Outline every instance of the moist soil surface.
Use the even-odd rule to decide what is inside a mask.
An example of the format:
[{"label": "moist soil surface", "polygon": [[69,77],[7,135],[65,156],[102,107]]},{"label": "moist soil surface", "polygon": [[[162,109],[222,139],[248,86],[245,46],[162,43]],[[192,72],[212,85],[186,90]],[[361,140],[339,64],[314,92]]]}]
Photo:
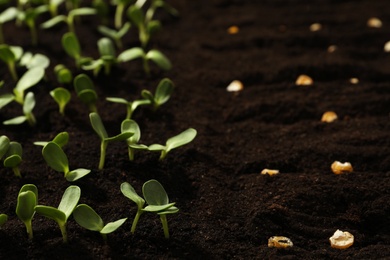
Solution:
[{"label": "moist soil surface", "polygon": [[[52,69],[59,63],[65,64],[75,75],[82,73],[61,47],[61,37],[68,30],[64,23],[48,30],[38,29],[39,45],[31,46],[28,28],[9,22],[3,27],[7,44],[23,46],[24,50],[47,55],[52,62],[46,72],[46,79],[33,88],[37,102],[34,112],[38,125],[1,126],[1,134],[23,145],[22,179],[15,177],[10,168],[0,168],[0,212],[8,215],[8,220],[0,231],[0,259],[383,259],[390,258],[390,88],[390,55],[384,51],[384,45],[390,38],[390,5],[387,0],[333,1],[318,0],[314,1],[173,0],[168,2],[181,12],[176,19],[160,9],[155,16],[163,25],[162,30],[151,39],[150,48],[158,48],[172,61],[173,69],[165,73],[153,64],[151,76],[146,78],[139,60],[119,64],[108,77],[101,72],[97,78],[90,73],[99,94],[98,110],[110,136],[118,134],[126,112],[124,105],[107,102],[105,98],[111,96],[132,100],[139,99],[142,89],[154,90],[162,78],[169,77],[176,85],[170,100],[155,112],[146,105],[135,111],[133,117],[142,130],[141,144],[161,143],[191,126],[199,132],[191,144],[172,150],[164,161],[159,161],[159,153],[138,151],[133,162],[128,160],[126,143],[122,142],[108,144],[105,169],[98,170],[100,140],[90,125],[87,107],[77,98],[72,85],[61,85],[57,81]],[[57,207],[64,191],[70,184],[81,187],[81,202],[91,205],[106,223],[127,217],[127,221],[104,241],[99,233],[83,229],[71,216],[67,226],[69,242],[64,245],[57,223],[36,214],[33,220],[34,239],[29,241],[23,224],[15,214],[17,194],[22,184],[34,183],[39,189],[39,204]],[[142,214],[134,235],[129,232],[137,208],[136,204],[123,196],[120,190],[121,183],[129,182],[140,195],[143,183],[155,178],[165,187],[170,199],[181,210],[176,214],[168,215],[170,238],[165,240],[159,218],[155,213]],[[48,141],[61,131],[68,131],[70,138],[64,150],[69,159],[71,169],[86,168],[93,170],[90,174],[72,183],[67,182],[62,174],[48,167],[34,141]],[[98,58],[96,42],[101,36],[95,29],[103,20],[96,17],[82,17],[76,27],[84,56]],[[72,91],[72,98],[63,117],[58,113],[58,107],[48,92],[60,85]],[[356,240],[351,247],[343,250],[332,248],[328,239],[338,229],[351,232]],[[268,248],[268,238],[276,235],[289,237],[295,246],[289,248]],[[0,121],[19,116],[23,109],[14,101],[0,111]],[[352,173],[336,175],[329,168],[334,161],[350,162],[354,168]],[[15,85],[3,62],[0,71],[5,84],[0,93],[9,93]],[[134,25],[124,39],[125,48],[140,46]],[[298,86],[294,82],[301,73],[310,76],[314,82],[311,86]],[[234,80],[240,80],[245,87],[240,93],[227,92],[226,87]],[[335,111],[339,118],[331,123],[320,122],[325,111]],[[375,16],[383,21],[381,28],[367,27],[367,19]],[[260,174],[264,168],[280,170],[280,174],[272,176]],[[318,31],[310,31],[309,26],[319,22],[323,27]],[[238,34],[228,34],[227,28],[238,25]],[[39,17],[38,24],[50,18],[48,14]],[[350,78],[358,78],[358,83],[351,83]]]}]

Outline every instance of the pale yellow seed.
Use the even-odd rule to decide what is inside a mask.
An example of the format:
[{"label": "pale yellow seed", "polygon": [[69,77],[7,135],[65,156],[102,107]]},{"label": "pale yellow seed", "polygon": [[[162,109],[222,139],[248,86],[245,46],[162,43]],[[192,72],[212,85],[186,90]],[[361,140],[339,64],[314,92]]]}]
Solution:
[{"label": "pale yellow seed", "polygon": [[327,50],[329,52],[327,53],[332,53],[336,51],[337,50],[337,46],[335,45],[330,45]]},{"label": "pale yellow seed", "polygon": [[350,80],[349,80],[351,84],[358,84],[359,83],[359,79],[357,78],[350,78]]},{"label": "pale yellow seed", "polygon": [[385,43],[384,47],[384,51],[386,52],[390,52],[390,41],[389,41]]},{"label": "pale yellow seed", "polygon": [[308,86],[313,84],[313,82],[312,78],[306,75],[301,75],[296,79],[295,84],[299,86]]},{"label": "pale yellow seed", "polygon": [[379,18],[373,17],[369,19],[368,18],[367,25],[368,27],[375,28],[381,28],[382,26],[382,22]]},{"label": "pale yellow seed", "polygon": [[338,161],[334,161],[331,166],[331,170],[336,174],[340,174],[349,173],[353,171],[353,169],[351,163],[348,162],[342,163]]},{"label": "pale yellow seed", "polygon": [[289,238],[282,236],[273,236],[268,239],[268,247],[284,248],[291,247],[293,246],[293,242]]},{"label": "pale yellow seed", "polygon": [[336,113],[332,111],[329,111],[325,112],[322,116],[321,121],[323,122],[330,123],[338,119],[338,117]]},{"label": "pale yellow seed", "polygon": [[319,23],[315,23],[311,24],[309,28],[310,30],[310,31],[314,32],[319,31],[322,29],[322,25]]},{"label": "pale yellow seed", "polygon": [[329,238],[331,246],[331,247],[339,249],[344,249],[348,248],[353,245],[354,241],[354,236],[350,233],[346,231],[344,232],[340,230],[337,230],[333,235],[333,236]]},{"label": "pale yellow seed", "polygon": [[239,31],[239,27],[237,26],[230,26],[227,31],[228,31],[229,34],[237,34]]},{"label": "pale yellow seed", "polygon": [[279,174],[279,170],[271,169],[266,169],[268,168],[264,169],[261,171],[261,174],[266,175],[267,175],[267,174],[271,176],[274,175]]},{"label": "pale yellow seed", "polygon": [[242,82],[238,80],[235,80],[233,81],[228,85],[226,90],[229,92],[237,92],[243,90],[244,87]]}]

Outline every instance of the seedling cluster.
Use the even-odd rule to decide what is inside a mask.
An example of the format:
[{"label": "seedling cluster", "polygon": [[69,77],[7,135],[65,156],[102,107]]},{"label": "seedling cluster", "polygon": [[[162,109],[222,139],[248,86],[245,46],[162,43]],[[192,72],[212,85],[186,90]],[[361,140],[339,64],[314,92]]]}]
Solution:
[{"label": "seedling cluster", "polygon": [[[142,1],[116,0],[111,3],[115,6],[115,19],[112,24],[109,19],[110,5],[103,1],[94,1],[88,6],[81,6],[78,0],[59,0],[39,1],[18,1],[17,6],[12,6],[9,2],[4,10],[0,8],[0,62],[5,65],[3,70],[5,74],[0,80],[0,113],[7,119],[2,122],[4,126],[29,123],[23,127],[32,132],[48,122],[41,122],[42,116],[36,117],[33,111],[42,96],[43,87],[51,86],[47,93],[58,106],[58,111],[50,111],[58,114],[58,120],[72,120],[71,115],[67,113],[73,97],[77,97],[77,102],[83,103],[88,111],[91,126],[90,133],[96,133],[101,142],[99,163],[96,169],[70,168],[67,146],[72,132],[61,132],[50,141],[37,141],[33,144],[42,147],[42,159],[48,167],[41,170],[61,172],[67,182],[76,182],[95,170],[103,170],[109,142],[121,142],[128,153],[129,160],[134,162],[136,150],[160,152],[160,160],[164,159],[171,150],[189,143],[194,139],[197,133],[195,129],[190,128],[169,139],[163,144],[141,144],[141,128],[132,117],[135,111],[141,107],[149,107],[156,113],[160,113],[160,107],[170,99],[175,87],[173,81],[168,78],[162,78],[154,92],[147,89],[142,90],[139,99],[130,101],[123,97],[106,97],[98,96],[103,92],[95,85],[97,76],[110,77],[112,72],[123,64],[138,59],[142,60],[142,69],[147,77],[154,76],[157,70],[167,71],[172,68],[171,60],[162,52],[154,47],[153,36],[162,29],[162,23],[154,18],[157,9],[163,9],[173,16],[178,16],[178,11],[163,1],[159,0]],[[61,232],[64,244],[68,241],[67,224],[73,218],[79,225],[89,230],[98,231],[106,241],[106,235],[116,230],[126,221],[127,217],[105,224],[103,220],[93,208],[85,203],[79,204],[81,197],[81,188],[73,184],[64,191],[62,198],[57,207],[42,205],[38,203],[38,188],[33,184],[24,184],[17,195],[16,215],[25,225],[29,239],[33,239],[33,219],[36,213],[56,222]],[[8,43],[9,36],[3,34],[3,25],[13,22],[18,26],[27,26],[31,34],[31,46],[40,46],[38,35],[45,34],[62,26],[68,26],[58,45],[63,49],[64,57],[74,62],[74,66],[66,67],[67,62],[52,65],[49,57],[39,53],[33,53],[19,46],[13,46]],[[163,186],[157,180],[151,180],[144,183],[142,188],[143,198],[139,197],[132,186],[126,182],[121,185],[120,190],[127,197],[137,203],[138,210],[130,233],[134,233],[141,214],[152,211],[160,217],[165,237],[169,238],[167,215],[175,213],[180,210],[170,202]],[[98,57],[89,57],[83,49],[77,34],[78,26],[82,24],[85,16],[98,16],[102,22],[95,30],[104,36],[96,42]],[[11,168],[16,176],[22,177],[19,167],[22,162],[22,145],[3,135],[0,138],[0,159],[6,167]],[[110,137],[105,127],[104,120],[98,112],[113,103],[123,104],[126,109],[126,115],[118,125],[118,133]],[[123,40],[128,37],[131,30],[137,30],[139,45],[126,46]],[[8,107],[13,102],[20,106],[23,114],[13,117],[8,114]],[[8,221],[8,214],[0,214],[0,228]],[[50,65],[54,67],[55,82],[50,78],[47,72]],[[76,153],[88,151],[71,151]],[[105,75],[99,75],[103,70]],[[92,173],[89,177],[93,179]]]}]

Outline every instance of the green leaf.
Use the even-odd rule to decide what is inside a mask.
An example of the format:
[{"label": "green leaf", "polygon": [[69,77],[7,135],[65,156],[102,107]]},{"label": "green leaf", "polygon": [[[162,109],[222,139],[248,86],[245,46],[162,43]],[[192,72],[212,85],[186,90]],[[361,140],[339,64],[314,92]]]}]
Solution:
[{"label": "green leaf", "polygon": [[146,59],[151,60],[155,63],[157,64],[157,66],[164,70],[170,70],[172,66],[172,65],[170,61],[164,54],[157,50],[150,50],[146,55]]},{"label": "green leaf", "polygon": [[93,112],[89,114],[91,124],[94,130],[102,140],[105,140],[108,136],[108,135],[100,117],[98,113]]},{"label": "green leaf", "polygon": [[166,147],[160,144],[153,144],[149,146],[148,149],[148,150],[153,151],[161,151],[166,149]]},{"label": "green leaf", "polygon": [[10,141],[8,137],[4,135],[3,135],[1,136],[0,137],[0,159],[2,159],[2,157],[6,154],[8,150],[10,145]]},{"label": "green leaf", "polygon": [[39,214],[44,216],[50,219],[52,219],[60,223],[65,223],[66,221],[66,217],[65,213],[58,209],[50,206],[38,205],[36,206],[35,207],[35,211]]},{"label": "green leaf", "polygon": [[155,104],[154,96],[153,95],[150,91],[146,90],[142,90],[141,92],[141,96],[146,99],[150,101],[153,104]]},{"label": "green leaf", "polygon": [[157,87],[156,92],[154,96],[154,99],[158,106],[162,105],[163,104],[168,101],[170,97],[172,92],[173,92],[174,86],[173,82],[169,79],[167,78],[163,78],[165,79],[162,79]]},{"label": "green leaf", "polygon": [[5,23],[6,22],[10,21],[16,18],[17,16],[17,8],[13,7],[9,7],[0,14],[0,25]]},{"label": "green leaf", "polygon": [[138,47],[133,47],[135,48],[128,49],[119,54],[117,58],[118,62],[125,62],[139,58],[141,58],[145,56],[145,53],[142,48]]},{"label": "green leaf", "polygon": [[96,92],[94,90],[86,89],[87,90],[83,90],[78,93],[78,96],[83,103],[87,105],[94,104],[95,104],[98,98]]},{"label": "green leaf", "polygon": [[27,117],[25,116],[20,116],[4,121],[3,124],[6,125],[16,125],[21,124],[27,121]]},{"label": "green leaf", "polygon": [[12,94],[5,94],[0,96],[0,109],[2,108],[11,102],[15,99],[15,96]]},{"label": "green leaf", "polygon": [[104,225],[103,221],[99,215],[89,206],[85,204],[81,204],[77,206],[73,212],[73,214],[74,218],[79,225],[89,230],[94,231],[99,231],[99,232],[103,229]]},{"label": "green leaf", "polygon": [[127,219],[128,218],[122,218],[124,219],[120,219],[114,222],[110,222],[105,225],[100,231],[101,234],[108,234],[113,232],[119,228]]},{"label": "green leaf", "polygon": [[18,194],[17,204],[16,209],[16,213],[19,219],[24,222],[30,221],[33,217],[35,212],[35,208],[37,199],[35,193],[31,191],[23,191]]},{"label": "green leaf", "polygon": [[24,185],[23,185],[19,192],[19,194],[22,192],[29,191],[33,192],[35,195],[36,199],[35,204],[39,203],[38,202],[38,191],[37,187],[33,184],[26,184]]},{"label": "green leaf", "polygon": [[54,142],[48,142],[44,147],[42,151],[43,156],[48,165],[53,169],[59,172],[68,173],[69,171],[69,166],[68,159],[66,155],[59,145]]},{"label": "green leaf", "polygon": [[169,199],[167,194],[165,190],[161,184],[156,180],[152,179],[144,183],[142,189],[143,195],[146,201],[149,205],[166,205],[169,203]]},{"label": "green leaf", "polygon": [[40,28],[47,29],[53,27],[58,24],[62,22],[67,22],[67,17],[64,15],[58,15],[48,20],[40,25],[42,27]]},{"label": "green leaf", "polygon": [[54,71],[56,74],[58,82],[61,83],[67,84],[72,82],[73,78],[71,71],[62,64],[59,64],[54,67]]},{"label": "green leaf", "polygon": [[66,180],[70,182],[76,181],[77,180],[83,177],[91,172],[91,170],[87,169],[80,168],[68,172],[65,176]]},{"label": "green leaf", "polygon": [[125,132],[121,133],[115,136],[111,137],[108,137],[104,140],[109,142],[116,141],[122,141],[127,139],[133,135],[133,133],[129,132]]},{"label": "green leaf", "polygon": [[66,106],[69,102],[71,98],[71,94],[67,89],[60,87],[57,88],[49,92],[51,93],[50,94],[59,106],[60,110],[60,113],[63,114]]},{"label": "green leaf", "polygon": [[15,57],[15,61],[19,60],[22,57],[23,53],[23,48],[19,46],[9,46],[9,47],[13,53]]},{"label": "green leaf", "polygon": [[66,132],[62,132],[58,134],[57,134],[52,141],[58,145],[58,146],[62,148],[64,146],[68,143],[69,138],[69,134]]},{"label": "green leaf", "polygon": [[145,18],[143,12],[140,8],[135,5],[133,5],[129,7],[127,14],[128,16],[134,24],[138,27],[142,26],[144,22]]},{"label": "green leaf", "polygon": [[9,147],[5,155],[5,159],[4,159],[3,163],[5,167],[12,168],[16,167],[21,163],[22,159],[22,147],[20,143],[12,141],[11,143],[10,141]]},{"label": "green leaf", "polygon": [[66,216],[65,221],[66,221],[76,207],[81,195],[81,189],[77,186],[72,185],[68,187],[65,191],[63,195],[60,203],[58,207],[58,210],[62,211],[65,215]]},{"label": "green leaf", "polygon": [[35,67],[40,67],[44,69],[48,67],[50,65],[50,61],[48,57],[42,54],[36,53],[32,58],[26,65],[27,69],[31,69]]},{"label": "green leaf", "polygon": [[69,16],[72,17],[76,16],[89,15],[93,15],[97,13],[96,9],[87,7],[84,7],[80,8],[74,9],[69,12]]},{"label": "green leaf", "polygon": [[150,35],[154,34],[160,30],[161,29],[161,25],[160,21],[156,20],[153,20],[147,23],[147,30]]},{"label": "green leaf", "polygon": [[11,50],[9,46],[5,44],[1,44],[0,47],[0,59],[4,61],[4,62],[8,64],[16,61],[16,58],[14,54]]},{"label": "green leaf", "polygon": [[25,72],[18,82],[14,90],[15,97],[16,101],[22,104],[23,104],[24,96],[24,91],[30,88],[38,83],[44,76],[45,72],[43,68],[39,67],[35,67]]},{"label": "green leaf", "polygon": [[164,205],[149,205],[144,208],[143,211],[152,212],[157,212],[164,211],[171,207],[176,203],[174,201],[173,203],[169,203]]},{"label": "green leaf", "polygon": [[173,206],[171,207],[170,207],[166,209],[156,213],[159,215],[174,214],[178,212],[180,210],[177,207]]},{"label": "green leaf", "polygon": [[75,59],[79,59],[81,55],[81,50],[79,42],[76,35],[72,32],[67,32],[69,33],[65,33],[62,38],[62,45],[67,54],[71,57]]},{"label": "green leaf", "polygon": [[128,105],[126,104],[131,103],[125,99],[121,98],[113,97],[107,97],[106,100],[112,102],[121,104],[125,104]]},{"label": "green leaf", "polygon": [[74,87],[78,96],[81,92],[85,90],[88,90],[95,91],[95,88],[93,83],[89,76],[88,76],[85,74],[78,74],[74,79]]},{"label": "green leaf", "polygon": [[4,214],[0,214],[0,228],[6,223],[8,219],[8,215]]},{"label": "green leaf", "polygon": [[129,183],[125,182],[121,184],[120,189],[123,195],[131,200],[137,204],[138,208],[138,209],[142,209],[143,205],[145,204],[145,200],[137,194],[135,190]]},{"label": "green leaf", "polygon": [[196,136],[197,135],[197,131],[195,129],[191,128],[190,128],[173,137],[169,138],[166,142],[166,148],[167,152],[168,152],[173,149],[191,142]]},{"label": "green leaf", "polygon": [[23,105],[23,112],[25,115],[30,114],[35,106],[35,100],[34,93],[32,92],[28,92],[25,97],[25,99]]},{"label": "green leaf", "polygon": [[97,45],[98,43],[98,47],[99,51],[101,57],[105,56],[109,56],[115,59],[116,54],[114,46],[112,42],[109,38],[104,37],[104,38],[99,39]]},{"label": "green leaf", "polygon": [[137,144],[141,137],[141,133],[139,125],[136,122],[136,121],[129,119],[125,119],[121,124],[121,132],[129,132],[133,133],[133,135],[127,139],[127,143],[130,144]]}]

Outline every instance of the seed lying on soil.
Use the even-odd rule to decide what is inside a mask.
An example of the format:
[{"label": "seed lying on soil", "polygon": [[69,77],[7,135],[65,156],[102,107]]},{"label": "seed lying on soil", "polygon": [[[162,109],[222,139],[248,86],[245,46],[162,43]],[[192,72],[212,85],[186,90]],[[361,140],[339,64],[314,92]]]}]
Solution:
[{"label": "seed lying on soil", "polygon": [[337,46],[335,45],[330,45],[327,50],[329,52],[327,53],[332,53],[336,51],[337,50]]},{"label": "seed lying on soil", "polygon": [[389,41],[385,43],[384,47],[384,51],[386,52],[390,52],[390,41]]},{"label": "seed lying on soil", "polygon": [[284,248],[291,247],[293,246],[293,242],[288,238],[283,236],[273,236],[268,239],[268,247]]},{"label": "seed lying on soil", "polygon": [[353,171],[353,169],[351,163],[348,162],[342,163],[338,161],[336,161],[332,163],[331,168],[333,172],[333,173],[338,174],[349,173]]},{"label": "seed lying on soil", "polygon": [[354,236],[350,233],[346,231],[344,232],[340,230],[337,230],[333,235],[333,236],[329,238],[331,246],[331,247],[339,249],[344,249],[348,248],[353,245],[354,241]]},{"label": "seed lying on soil", "polygon": [[312,78],[306,75],[303,74],[299,76],[296,81],[295,84],[299,86],[308,86],[313,84],[313,82]]},{"label": "seed lying on soil", "polygon": [[238,80],[235,80],[231,82],[228,86],[226,90],[229,92],[236,92],[241,91],[244,87],[242,82]]},{"label": "seed lying on soil", "polygon": [[319,31],[322,29],[322,25],[319,23],[315,23],[311,24],[309,28],[310,30],[310,31],[314,32]]},{"label": "seed lying on soil", "polygon": [[350,80],[349,80],[351,84],[358,84],[359,83],[359,79],[357,78],[350,78]]},{"label": "seed lying on soil", "polygon": [[262,170],[261,173],[262,175],[266,175],[267,174],[271,176],[274,175],[279,174],[279,170],[272,169],[268,169],[266,168]]},{"label": "seed lying on soil", "polygon": [[367,26],[373,28],[381,28],[382,26],[382,21],[379,19],[375,17],[370,18],[367,22]]},{"label": "seed lying on soil", "polygon": [[229,34],[237,34],[239,31],[239,27],[237,26],[230,26],[227,31],[228,31]]},{"label": "seed lying on soil", "polygon": [[338,117],[336,113],[332,111],[329,111],[325,112],[322,116],[321,121],[323,122],[330,123],[336,120]]}]

